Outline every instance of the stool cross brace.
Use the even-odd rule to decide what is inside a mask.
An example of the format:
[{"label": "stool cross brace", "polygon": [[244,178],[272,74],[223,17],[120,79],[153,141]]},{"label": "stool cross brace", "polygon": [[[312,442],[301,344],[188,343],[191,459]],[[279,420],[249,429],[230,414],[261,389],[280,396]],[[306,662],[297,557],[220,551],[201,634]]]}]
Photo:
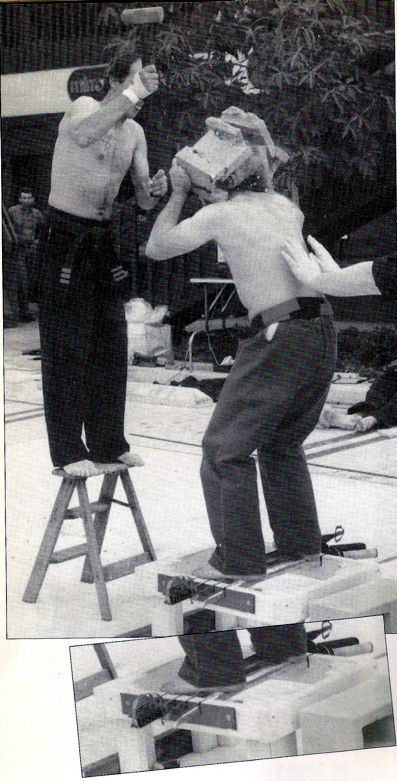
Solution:
[{"label": "stool cross brace", "polygon": [[[111,620],[112,616],[106,582],[134,573],[136,566],[157,559],[127,467],[121,464],[114,464],[104,467],[101,472],[104,476],[98,501],[90,503],[86,483],[87,478],[70,477],[61,469],[55,469],[53,473],[63,478],[46,530],[22,600],[31,603],[36,602],[50,564],[61,563],[81,556],[85,557],[81,578],[82,583],[95,583],[102,620]],[[100,555],[103,544],[112,504],[117,504],[130,509],[143,549],[142,553],[102,566]],[[55,551],[55,546],[65,520],[80,517],[83,521],[86,543],[81,544]],[[114,498],[118,477],[121,481],[128,502],[123,502]],[[75,488],[79,499],[79,507],[68,508]]]}]

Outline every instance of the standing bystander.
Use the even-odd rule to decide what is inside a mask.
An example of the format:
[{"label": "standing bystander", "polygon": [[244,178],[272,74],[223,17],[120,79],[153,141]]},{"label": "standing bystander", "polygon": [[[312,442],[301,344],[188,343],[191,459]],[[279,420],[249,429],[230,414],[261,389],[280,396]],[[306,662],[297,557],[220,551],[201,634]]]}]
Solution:
[{"label": "standing bystander", "polygon": [[38,238],[39,230],[44,221],[43,216],[39,209],[35,208],[35,199],[31,190],[25,189],[20,194],[18,203],[9,209],[9,215],[14,228],[18,243],[10,254],[6,272],[6,284],[9,301],[14,314],[21,322],[29,322],[35,319],[29,311],[29,301],[33,299],[34,280],[36,276],[36,265]]}]

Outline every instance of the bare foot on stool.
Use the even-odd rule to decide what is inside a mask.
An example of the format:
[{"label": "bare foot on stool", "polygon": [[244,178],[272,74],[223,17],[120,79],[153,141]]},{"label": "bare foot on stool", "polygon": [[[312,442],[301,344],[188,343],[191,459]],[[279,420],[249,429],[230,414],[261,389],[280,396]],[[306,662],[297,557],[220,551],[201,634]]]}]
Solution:
[{"label": "bare foot on stool", "polygon": [[125,464],[129,467],[136,466],[143,466],[144,462],[140,455],[136,453],[128,452],[125,453],[118,457],[117,461]]},{"label": "bare foot on stool", "polygon": [[68,476],[73,477],[78,477],[87,478],[93,476],[100,474],[99,473],[94,464],[94,463],[89,460],[83,460],[63,466],[63,470]]}]

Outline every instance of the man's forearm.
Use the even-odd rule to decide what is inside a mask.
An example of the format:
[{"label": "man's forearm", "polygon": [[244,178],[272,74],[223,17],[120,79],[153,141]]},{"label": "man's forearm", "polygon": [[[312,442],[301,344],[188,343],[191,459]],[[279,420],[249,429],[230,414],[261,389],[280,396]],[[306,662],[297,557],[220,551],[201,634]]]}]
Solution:
[{"label": "man's forearm", "polygon": [[138,113],[144,101],[139,101],[135,106],[123,93],[114,99],[71,127],[70,133],[72,138],[80,147],[84,148],[94,143],[103,137],[119,120],[127,117],[132,118]]},{"label": "man's forearm", "polygon": [[310,285],[315,289],[326,294],[338,297],[344,297],[364,295],[379,295],[380,292],[375,283],[372,271],[372,262],[363,262],[332,272],[327,272],[321,273],[310,281]]},{"label": "man's forearm", "polygon": [[[168,256],[165,248],[167,233],[171,230],[178,224],[181,212],[186,199],[186,194],[181,191],[173,192],[167,204],[158,216],[152,229],[146,248],[146,253],[151,257],[155,259],[164,259]],[[162,248],[165,250],[163,254]]]}]

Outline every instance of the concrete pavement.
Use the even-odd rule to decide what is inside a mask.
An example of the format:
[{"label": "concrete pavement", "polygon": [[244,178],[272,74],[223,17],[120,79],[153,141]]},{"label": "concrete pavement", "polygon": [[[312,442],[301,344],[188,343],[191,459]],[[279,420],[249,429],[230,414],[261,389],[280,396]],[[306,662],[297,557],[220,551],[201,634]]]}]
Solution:
[{"label": "concrete pavement", "polygon": [[[139,572],[108,584],[114,621],[105,623],[100,620],[94,587],[80,582],[82,560],[78,559],[50,568],[36,605],[23,603],[21,598],[59,486],[59,479],[52,475],[44,421],[39,362],[21,352],[40,347],[36,323],[5,330],[6,463],[7,529],[7,581],[8,637],[95,637],[124,635],[150,623],[150,614],[159,597],[146,591]],[[202,436],[213,410],[213,405],[181,407],[136,402],[134,386],[148,376],[131,368],[129,380],[125,430],[132,448],[141,452],[146,466],[130,471],[158,558],[181,555],[212,545],[199,476]],[[351,432],[317,430],[309,438],[305,445],[314,485],[322,529],[325,534],[341,523],[346,531],[344,542],[363,540],[370,547],[376,547],[386,575],[397,575],[397,530],[395,524],[397,505],[397,431],[385,437],[378,432],[359,437]],[[104,563],[141,551],[128,511],[114,505],[103,551]],[[83,542],[81,521],[73,520],[64,525],[60,547]],[[99,490],[100,477],[89,480],[90,498],[94,499]],[[261,500],[265,539],[271,539],[265,505]]]}]

